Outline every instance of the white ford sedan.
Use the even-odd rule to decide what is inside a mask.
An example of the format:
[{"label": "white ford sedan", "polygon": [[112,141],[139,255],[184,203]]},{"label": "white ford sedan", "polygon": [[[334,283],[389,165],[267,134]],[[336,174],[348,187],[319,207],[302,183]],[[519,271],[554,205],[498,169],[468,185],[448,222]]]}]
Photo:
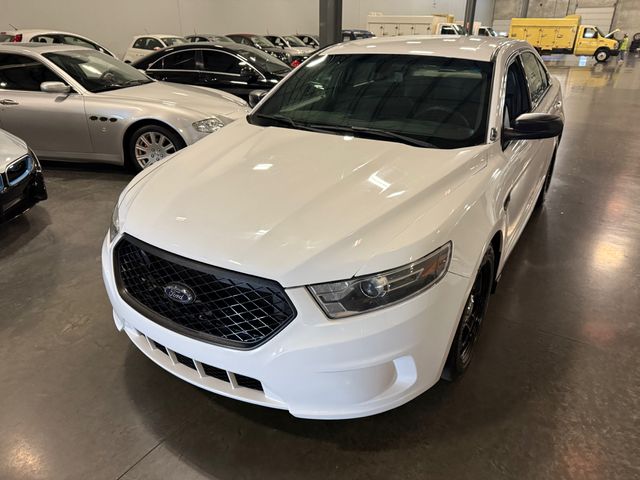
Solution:
[{"label": "white ford sedan", "polygon": [[506,261],[532,212],[544,202],[563,125],[561,90],[528,43],[484,37],[410,37],[361,40],[331,47],[309,59],[262,100],[251,114],[140,174],[121,195],[102,251],[103,273],[116,324],[149,358],[178,377],[207,390],[252,403],[285,409],[297,417],[336,419],[372,415],[404,404],[443,378],[454,379],[468,367],[490,295]]}]

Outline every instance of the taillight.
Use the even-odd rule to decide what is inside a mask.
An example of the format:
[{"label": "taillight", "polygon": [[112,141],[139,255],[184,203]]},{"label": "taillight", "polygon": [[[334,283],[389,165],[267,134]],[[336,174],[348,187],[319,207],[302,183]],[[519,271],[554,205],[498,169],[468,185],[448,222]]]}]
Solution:
[{"label": "taillight", "polygon": [[18,34],[14,35],[11,41],[11,42],[18,43],[22,42],[23,36],[22,34]]},{"label": "taillight", "polygon": [[298,67],[302,62],[296,59],[291,62],[291,67],[294,68]]}]

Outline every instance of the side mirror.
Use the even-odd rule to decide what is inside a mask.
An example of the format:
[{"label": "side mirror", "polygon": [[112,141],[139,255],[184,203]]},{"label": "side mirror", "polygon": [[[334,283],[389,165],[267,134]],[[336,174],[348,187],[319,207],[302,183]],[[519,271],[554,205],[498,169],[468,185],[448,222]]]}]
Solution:
[{"label": "side mirror", "polygon": [[248,102],[250,107],[253,108],[265,97],[268,92],[265,90],[254,90],[249,93],[249,98]]},{"label": "side mirror", "polygon": [[541,139],[552,138],[558,136],[562,133],[564,124],[563,119],[557,115],[541,113],[527,113],[517,117],[512,128],[503,128],[502,133],[502,140],[506,141],[526,139]]},{"label": "side mirror", "polygon": [[65,94],[70,93],[71,87],[67,85],[62,82],[54,81],[42,82],[40,86],[41,91],[48,93],[52,93]]}]

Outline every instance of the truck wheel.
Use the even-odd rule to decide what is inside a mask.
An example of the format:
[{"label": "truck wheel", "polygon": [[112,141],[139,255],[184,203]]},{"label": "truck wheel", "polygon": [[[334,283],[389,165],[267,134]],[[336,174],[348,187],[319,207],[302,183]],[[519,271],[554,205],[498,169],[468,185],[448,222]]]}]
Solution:
[{"label": "truck wheel", "polygon": [[607,61],[610,56],[610,52],[609,49],[605,48],[600,48],[595,52],[594,56],[597,62],[603,62]]}]

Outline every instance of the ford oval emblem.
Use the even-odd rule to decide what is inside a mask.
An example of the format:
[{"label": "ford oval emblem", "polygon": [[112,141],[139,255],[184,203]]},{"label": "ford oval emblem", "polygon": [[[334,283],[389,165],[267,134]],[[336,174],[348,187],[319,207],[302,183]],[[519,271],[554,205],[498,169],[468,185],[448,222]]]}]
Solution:
[{"label": "ford oval emblem", "polygon": [[176,302],[184,305],[191,304],[195,301],[195,294],[192,289],[180,283],[169,283],[164,288],[164,293],[166,297]]}]

